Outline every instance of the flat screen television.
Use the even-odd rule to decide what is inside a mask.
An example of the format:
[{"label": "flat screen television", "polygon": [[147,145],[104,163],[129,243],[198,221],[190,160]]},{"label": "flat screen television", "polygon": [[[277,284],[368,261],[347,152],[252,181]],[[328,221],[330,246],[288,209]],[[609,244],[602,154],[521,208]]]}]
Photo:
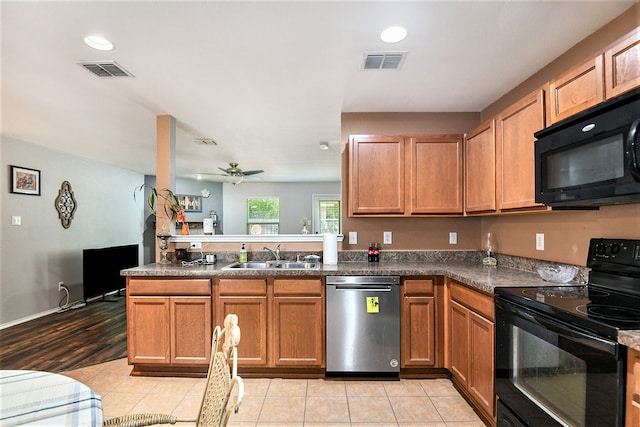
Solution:
[{"label": "flat screen television", "polygon": [[139,255],[138,244],[127,245],[93,249],[83,249],[83,295],[85,302],[90,299],[101,296],[104,298],[106,294],[125,288],[126,284],[126,278],[120,275],[120,270],[132,267],[137,267],[139,264]]}]

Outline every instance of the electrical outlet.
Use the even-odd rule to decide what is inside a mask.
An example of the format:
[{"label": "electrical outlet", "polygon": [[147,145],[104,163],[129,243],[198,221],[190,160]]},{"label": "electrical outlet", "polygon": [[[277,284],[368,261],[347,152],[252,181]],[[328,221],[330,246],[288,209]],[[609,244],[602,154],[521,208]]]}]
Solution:
[{"label": "electrical outlet", "polygon": [[11,219],[12,220],[11,224],[15,226],[20,226],[21,224],[21,216],[12,216]]},{"label": "electrical outlet", "polygon": [[536,233],[536,250],[540,251],[544,251],[544,233]]},{"label": "electrical outlet", "polygon": [[386,244],[392,244],[392,232],[390,231],[385,231],[383,234],[383,243]]},{"label": "electrical outlet", "polygon": [[58,291],[62,291],[64,288],[64,282],[62,281],[61,280],[58,284]]},{"label": "electrical outlet", "polygon": [[349,234],[349,244],[355,245],[358,241],[357,236],[357,232],[353,231],[350,231]]},{"label": "electrical outlet", "polygon": [[456,243],[457,245],[457,232],[449,232],[449,244],[455,245]]},{"label": "electrical outlet", "polygon": [[190,245],[190,249],[202,249],[202,243],[200,242],[191,242]]}]

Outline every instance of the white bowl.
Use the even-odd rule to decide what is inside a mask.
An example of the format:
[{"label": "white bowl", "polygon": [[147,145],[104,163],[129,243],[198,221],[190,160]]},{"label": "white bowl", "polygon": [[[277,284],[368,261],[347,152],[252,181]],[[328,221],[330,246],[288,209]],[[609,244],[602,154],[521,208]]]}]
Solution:
[{"label": "white bowl", "polygon": [[559,265],[539,264],[537,268],[538,273],[543,280],[551,282],[560,283],[566,283],[574,279],[577,274],[579,270],[578,267],[567,265]]}]

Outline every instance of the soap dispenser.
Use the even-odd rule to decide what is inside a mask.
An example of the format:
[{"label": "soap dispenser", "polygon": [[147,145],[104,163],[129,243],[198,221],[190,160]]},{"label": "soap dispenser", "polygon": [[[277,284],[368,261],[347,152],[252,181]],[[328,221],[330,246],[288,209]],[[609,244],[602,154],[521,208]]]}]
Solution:
[{"label": "soap dispenser", "polygon": [[243,242],[241,249],[239,253],[239,262],[244,263],[246,263],[248,259],[247,254],[244,243]]}]

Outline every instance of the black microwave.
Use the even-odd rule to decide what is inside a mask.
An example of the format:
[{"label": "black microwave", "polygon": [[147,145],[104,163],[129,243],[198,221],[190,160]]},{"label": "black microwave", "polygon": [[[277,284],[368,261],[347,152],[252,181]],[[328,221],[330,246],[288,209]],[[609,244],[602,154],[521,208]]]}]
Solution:
[{"label": "black microwave", "polygon": [[558,208],[592,207],[611,204],[640,202],[640,89],[636,89],[600,104],[535,133],[535,202]]}]

